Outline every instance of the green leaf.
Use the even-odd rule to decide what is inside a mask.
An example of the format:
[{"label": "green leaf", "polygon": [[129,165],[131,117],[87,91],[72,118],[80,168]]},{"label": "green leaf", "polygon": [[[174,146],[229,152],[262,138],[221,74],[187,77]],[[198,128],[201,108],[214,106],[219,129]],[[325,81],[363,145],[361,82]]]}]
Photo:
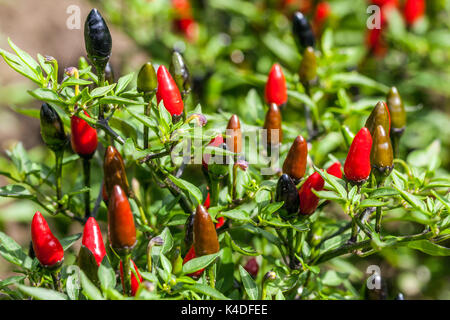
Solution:
[{"label": "green leaf", "polygon": [[[115,83],[107,86],[99,87],[98,87],[90,91],[89,95],[93,98],[95,98],[103,96],[112,90],[116,85]],[[107,103],[105,102],[99,102],[102,103]]]},{"label": "green leaf", "polygon": [[339,201],[344,201],[344,203],[346,199],[344,197],[344,199],[333,191],[317,191],[314,189],[312,189],[312,192],[318,196],[319,198],[323,199]]},{"label": "green leaf", "polygon": [[57,93],[49,89],[45,88],[39,88],[32,91],[28,89],[28,93],[35,98],[49,103],[64,107],[66,104]]},{"label": "green leaf", "polygon": [[370,195],[371,198],[379,198],[390,197],[399,195],[399,192],[393,188],[389,187],[382,187],[374,190]]},{"label": "green leaf", "polygon": [[350,72],[346,73],[336,73],[330,77],[330,81],[334,82],[334,85],[338,87],[343,84],[348,86],[352,85],[363,86],[375,89],[385,94],[389,91],[389,87],[374,80],[360,74],[356,72]]},{"label": "green leaf", "polygon": [[261,214],[265,216],[269,216],[271,215],[282,207],[284,203],[282,202],[273,202],[275,203],[270,203],[270,204],[263,208]]},{"label": "green leaf", "polygon": [[361,208],[372,207],[380,207],[386,204],[382,201],[374,199],[365,199],[360,203],[359,207]]},{"label": "green leaf", "polygon": [[23,281],[26,277],[27,276],[13,276],[11,277],[10,277],[0,281],[0,289],[1,289],[15,283]]},{"label": "green leaf", "polygon": [[418,250],[430,255],[435,256],[450,256],[450,249],[434,243],[428,240],[419,240],[417,241],[409,242],[407,247],[412,248]]},{"label": "green leaf", "polygon": [[137,101],[121,97],[115,96],[108,96],[101,98],[99,101],[100,104],[109,104],[128,105],[143,105],[147,104],[142,100],[143,101]]},{"label": "green leaf", "polygon": [[35,71],[25,64],[20,58],[13,54],[3,50],[4,49],[0,49],[0,54],[8,65],[17,72],[24,76],[28,78],[40,86],[42,85],[41,80],[37,75]]},{"label": "green leaf", "polygon": [[2,187],[0,187],[0,197],[8,197],[22,199],[32,199],[36,197],[30,193],[26,188],[21,185],[15,184],[11,184],[13,185],[9,185]]},{"label": "green leaf", "polygon": [[161,248],[162,253],[165,254],[169,252],[172,249],[174,241],[172,236],[168,227],[167,227],[161,232],[160,237],[162,238],[164,242]]},{"label": "green leaf", "polygon": [[427,212],[425,203],[418,198],[414,195],[408,192],[395,187],[400,193],[403,199],[409,203],[412,207],[425,213]]},{"label": "green leaf", "polygon": [[89,279],[81,269],[80,271],[80,275],[82,290],[83,293],[88,299],[93,300],[104,300],[104,299],[100,291]]},{"label": "green leaf", "polygon": [[64,238],[60,240],[60,242],[62,246],[64,251],[65,251],[71,247],[77,240],[81,238],[82,234],[83,233],[77,233]]},{"label": "green leaf", "polygon": [[61,293],[54,290],[42,288],[35,287],[31,287],[23,285],[17,284],[18,289],[24,293],[30,296],[39,300],[68,300],[68,297],[64,294]]},{"label": "green leaf", "polygon": [[191,290],[198,293],[204,294],[213,298],[220,300],[230,300],[220,292],[217,290],[209,286],[202,284],[195,284],[193,285],[186,285],[185,288],[189,290]]},{"label": "green leaf", "polygon": [[0,254],[8,261],[16,265],[24,268],[30,270],[32,266],[32,259],[25,253],[20,245],[13,239],[4,233],[0,231]]},{"label": "green leaf", "polygon": [[72,300],[78,300],[80,290],[81,290],[79,267],[76,265],[71,265],[67,267],[66,272],[67,276],[66,285],[66,290],[68,297]]},{"label": "green leaf", "polygon": [[228,211],[224,211],[220,213],[223,216],[233,220],[238,220],[245,221],[249,222],[252,221],[247,212],[241,209],[236,208]]},{"label": "green leaf", "polygon": [[257,252],[252,248],[244,248],[240,246],[232,239],[230,234],[227,232],[226,231],[225,236],[226,241],[228,241],[231,247],[234,251],[238,252],[247,256],[257,256],[261,254]]},{"label": "green leaf", "polygon": [[219,252],[212,254],[199,257],[190,260],[183,265],[182,270],[183,274],[189,274],[199,270],[207,267],[216,260],[220,253],[220,250]]},{"label": "green leaf", "polygon": [[111,266],[108,259],[106,255],[105,255],[98,269],[98,278],[100,282],[102,290],[104,291],[109,288],[110,288],[114,289],[116,285],[116,277],[115,272]]},{"label": "green leaf", "polygon": [[260,299],[259,289],[254,280],[250,275],[242,266],[243,265],[239,265],[239,269],[242,282],[244,286],[245,290],[247,294],[251,300],[256,300]]},{"label": "green leaf", "polygon": [[118,82],[117,80],[117,85],[115,90],[115,94],[117,95],[123,92],[134,77],[134,72],[133,72],[119,78]]},{"label": "green leaf", "polygon": [[193,196],[197,202],[193,205],[196,207],[198,206],[196,205],[202,204],[202,192],[194,185],[190,183],[185,180],[177,178],[170,174],[168,176],[173,183],[183,190],[187,191],[188,193],[189,194]]}]

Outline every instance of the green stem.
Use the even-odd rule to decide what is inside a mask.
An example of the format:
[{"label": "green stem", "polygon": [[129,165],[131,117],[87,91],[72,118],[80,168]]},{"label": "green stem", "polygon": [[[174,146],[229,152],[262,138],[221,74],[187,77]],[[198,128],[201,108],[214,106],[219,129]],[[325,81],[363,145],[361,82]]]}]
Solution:
[{"label": "green stem", "polygon": [[209,282],[212,289],[213,288],[214,290],[215,286],[215,279],[214,268],[214,264],[213,264],[209,266],[208,269]]},{"label": "green stem", "polygon": [[85,220],[87,220],[91,215],[90,206],[90,159],[86,158],[83,158],[83,168],[84,182],[85,186],[89,189],[88,191],[84,193],[85,207]]},{"label": "green stem", "polygon": [[[147,149],[148,149],[149,129],[145,124],[144,127],[144,138],[143,136],[144,141],[143,146],[144,144],[144,150]],[[151,101],[148,104],[144,106],[144,114],[147,116],[149,116],[150,112]]]},{"label": "green stem", "polygon": [[382,212],[381,207],[377,207],[376,210],[376,218],[375,231],[380,234],[381,228],[381,224]]},{"label": "green stem", "polygon": [[396,133],[392,133],[391,136],[391,140],[394,153],[394,158],[399,158],[399,150],[400,140],[401,134]]},{"label": "green stem", "polygon": [[55,152],[55,165],[56,185],[56,192],[58,204],[58,208],[62,207],[61,206],[60,201],[62,198],[62,169],[63,155],[64,151],[63,150],[61,151]]},{"label": "green stem", "polygon": [[58,270],[51,271],[51,276],[53,281],[54,289],[61,293],[64,291],[62,290],[61,277],[60,268],[56,269]]},{"label": "green stem", "polygon": [[144,225],[148,226],[148,221],[145,214],[142,204],[135,194],[133,192],[132,197],[136,204],[138,208],[140,213],[140,217]]},{"label": "green stem", "polygon": [[123,280],[124,285],[123,290],[124,294],[129,296],[131,293],[131,284],[130,265],[130,260],[131,254],[127,253],[123,258],[122,256],[123,272]]},{"label": "green stem", "polygon": [[236,195],[237,177],[237,173],[238,167],[239,166],[235,165],[233,167],[233,174],[232,191],[232,200],[236,199]]},{"label": "green stem", "polygon": [[217,179],[213,178],[210,181],[210,191],[211,207],[217,206],[219,201],[220,183],[221,182]]},{"label": "green stem", "polygon": [[[97,68],[98,83],[98,87],[103,87],[105,83],[105,69],[104,67],[102,68]],[[104,119],[104,106],[105,105],[101,104],[99,106],[99,119],[102,120]]]}]

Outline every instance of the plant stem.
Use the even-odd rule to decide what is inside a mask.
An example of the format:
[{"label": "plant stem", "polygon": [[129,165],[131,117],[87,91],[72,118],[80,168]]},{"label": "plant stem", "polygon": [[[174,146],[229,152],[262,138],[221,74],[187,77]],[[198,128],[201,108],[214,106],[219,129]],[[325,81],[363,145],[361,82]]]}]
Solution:
[{"label": "plant stem", "polygon": [[62,293],[63,292],[61,282],[61,277],[60,268],[56,269],[58,270],[51,271],[51,276],[53,281],[54,289]]},{"label": "plant stem", "polygon": [[130,265],[130,260],[131,254],[127,253],[123,258],[122,256],[123,272],[123,281],[124,285],[123,290],[124,294],[129,296],[131,293],[131,284]]},{"label": "plant stem", "polygon": [[393,133],[391,136],[391,140],[394,153],[394,158],[399,158],[399,149],[401,133]]},{"label": "plant stem", "polygon": [[[98,82],[98,87],[103,87],[105,83],[105,67],[102,67],[96,66],[97,70]],[[104,106],[105,105],[101,104],[99,106],[99,114],[98,118],[101,120],[105,119],[104,118]]]},{"label": "plant stem", "polygon": [[218,205],[219,199],[220,186],[220,182],[218,179],[212,178],[210,181],[210,191],[211,207],[216,206]]},{"label": "plant stem", "polygon": [[[144,131],[143,135],[144,143],[144,150],[147,149],[148,149],[149,129],[145,124],[144,127]],[[144,106],[144,113],[147,117],[148,116],[150,115],[151,103],[151,96],[150,98],[147,105]]]},{"label": "plant stem", "polygon": [[215,289],[215,281],[214,268],[214,264],[213,264],[208,267],[208,272],[209,280],[211,288]]},{"label": "plant stem", "polygon": [[233,175],[232,188],[232,192],[231,197],[232,195],[232,200],[236,199],[236,194],[237,176],[237,171],[238,167],[239,166],[235,165],[233,167]]},{"label": "plant stem", "polygon": [[135,194],[133,193],[131,197],[134,201],[135,201],[140,213],[140,217],[144,225],[148,226],[148,221],[146,217],[145,212],[144,212],[142,204]]},{"label": "plant stem", "polygon": [[375,231],[380,234],[381,228],[381,224],[382,212],[381,207],[377,207],[376,210],[376,218]]},{"label": "plant stem", "polygon": [[60,201],[62,198],[62,167],[63,155],[64,151],[63,150],[61,151],[55,152],[55,166],[56,186],[56,192],[58,204],[58,208],[62,207],[61,206]]},{"label": "plant stem", "polygon": [[90,206],[90,159],[86,158],[83,158],[83,168],[84,182],[85,186],[89,189],[88,191],[84,193],[85,207],[85,220],[87,220],[91,215]]}]

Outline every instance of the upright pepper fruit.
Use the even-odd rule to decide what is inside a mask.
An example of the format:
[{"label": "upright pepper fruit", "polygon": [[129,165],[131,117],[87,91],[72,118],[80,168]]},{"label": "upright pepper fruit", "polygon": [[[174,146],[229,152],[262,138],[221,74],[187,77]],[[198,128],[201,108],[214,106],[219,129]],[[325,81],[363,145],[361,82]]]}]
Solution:
[{"label": "upright pepper fruit", "polygon": [[403,102],[399,93],[396,87],[392,87],[388,93],[386,100],[391,119],[391,134],[402,134],[405,129],[406,123],[406,114]]},{"label": "upright pepper fruit", "polygon": [[[218,147],[224,143],[224,139],[223,139],[222,135],[219,135],[214,138],[208,143],[208,146]],[[202,161],[202,165],[205,170],[208,170],[208,165],[211,154],[207,153],[206,152],[203,156]]]},{"label": "upright pepper fruit", "polygon": [[[196,256],[194,246],[191,246],[191,247],[183,260],[183,265],[189,261],[195,258],[196,258]],[[190,274],[187,274],[187,276],[197,279],[201,276],[205,269],[203,268],[199,270]]]},{"label": "upright pepper fruit", "polygon": [[325,24],[331,13],[331,9],[330,5],[327,1],[323,1],[318,3],[316,9],[313,21],[314,30],[316,35],[319,35],[322,31]]},{"label": "upright pepper fruit", "polygon": [[276,103],[279,106],[284,105],[287,101],[287,90],[285,78],[281,66],[276,62],[272,67],[269,73],[267,82],[265,88],[265,99],[268,104]]},{"label": "upright pepper fruit", "polygon": [[[133,271],[129,271],[131,272],[131,296],[135,296],[139,287],[140,283],[142,283],[143,279],[136,265],[132,259],[131,263],[138,277],[137,278],[135,274]],[[124,283],[123,264],[121,260],[120,262],[120,273],[122,285],[122,287],[124,287]]]},{"label": "upright pepper fruit", "polygon": [[202,256],[218,252],[220,248],[216,231],[214,224],[208,212],[202,205],[198,205],[193,221],[193,235],[194,249],[197,256]]},{"label": "upright pepper fruit", "polygon": [[332,175],[340,179],[342,179],[343,174],[342,173],[341,166],[340,162],[335,162],[327,169],[327,173]]},{"label": "upright pepper fruit", "polygon": [[304,85],[308,85],[313,81],[314,81],[317,75],[317,67],[316,56],[313,48],[311,47],[307,47],[304,52],[302,61],[300,65],[299,74],[300,80]]},{"label": "upright pepper fruit", "polygon": [[282,127],[282,118],[280,110],[276,103],[271,103],[265,117],[264,127],[262,127],[268,131],[266,131],[267,137],[267,146],[278,146],[281,142],[283,138]]},{"label": "upright pepper fruit", "polygon": [[57,152],[62,151],[64,147],[67,142],[67,139],[62,121],[55,109],[46,103],[43,103],[40,110],[40,115],[41,135],[44,142],[52,151]]},{"label": "upright pepper fruit", "polygon": [[175,82],[167,69],[163,64],[158,68],[157,75],[158,83],[157,94],[156,92],[157,97],[158,105],[162,99],[164,106],[169,112],[173,116],[178,116],[182,114],[184,107],[180,92]]},{"label": "upright pepper fruit", "polygon": [[31,224],[31,236],[35,255],[43,267],[53,269],[58,268],[62,264],[64,257],[64,251],[61,244],[51,231],[46,221],[40,212],[36,211]]},{"label": "upright pepper fruit", "polygon": [[298,11],[294,13],[293,20],[292,30],[295,41],[299,52],[302,53],[307,46],[315,47],[315,37],[310,25],[307,19],[301,12]]},{"label": "upright pepper fruit", "polygon": [[373,143],[371,151],[370,160],[372,168],[376,177],[379,182],[389,175],[393,168],[393,151],[390,139],[383,126],[378,125],[374,133],[373,138]]},{"label": "upright pepper fruit", "polygon": [[172,58],[169,70],[172,75],[177,86],[183,97],[184,97],[190,92],[191,88],[191,83],[190,74],[182,54],[177,51],[173,51]]},{"label": "upright pepper fruit", "polygon": [[389,134],[390,130],[390,123],[391,121],[388,107],[387,106],[385,102],[379,101],[376,105],[372,111],[365,124],[365,126],[370,132],[373,137],[373,135],[375,130],[378,125],[382,125],[387,133]]},{"label": "upright pepper fruit", "polygon": [[229,120],[226,130],[226,142],[228,149],[229,150],[235,153],[241,153],[242,149],[242,134],[241,130],[240,123],[238,116],[234,114]]},{"label": "upright pepper fruit", "polygon": [[[76,116],[71,116],[71,141],[72,149],[81,157],[89,159],[92,157],[96,150],[98,144],[97,131],[93,128],[84,120]],[[90,117],[88,113],[85,110],[84,113],[87,117]]]},{"label": "upright pepper fruit", "polygon": [[84,31],[84,35],[85,45],[88,57],[97,69],[104,70],[109,59],[111,54],[112,44],[112,40],[109,29],[106,23],[101,15],[98,10],[94,8],[90,12],[85,22]]},{"label": "upright pepper fruit", "polygon": [[368,178],[370,174],[371,170],[370,158],[370,154],[372,146],[372,138],[369,131],[366,127],[363,127],[357,134],[353,140],[348,153],[344,166],[344,170],[345,176],[347,180],[356,184],[364,183]]},{"label": "upright pepper fruit", "polygon": [[111,247],[120,255],[128,252],[136,245],[136,232],[133,215],[129,202],[125,193],[119,185],[115,185],[110,196],[108,208],[108,236]]},{"label": "upright pepper fruit", "polygon": [[174,21],[175,29],[185,35],[188,41],[193,42],[197,41],[198,35],[198,25],[194,18],[192,13],[192,9],[189,0],[172,0],[172,5],[175,11],[176,17]]},{"label": "upright pepper fruit", "polygon": [[[218,217],[217,219],[217,223],[215,224],[215,228],[218,229],[224,225],[225,221],[224,217]],[[203,204],[204,207],[208,210],[210,207],[210,194],[208,191],[207,196]]]},{"label": "upright pepper fruit", "polygon": [[301,135],[297,136],[292,145],[283,164],[283,172],[290,176],[295,182],[299,180],[304,176],[306,169],[307,156],[308,152],[308,147],[306,141]]},{"label": "upright pepper fruit", "polygon": [[128,195],[130,191],[125,169],[123,158],[114,146],[108,146],[106,152],[105,152],[103,168],[104,170],[104,179],[106,192],[106,196],[110,197],[112,190],[115,185],[119,185],[126,195]]},{"label": "upright pepper fruit", "polygon": [[279,179],[277,183],[276,192],[276,196],[275,198],[277,202],[284,201],[283,208],[278,212],[283,219],[287,220],[291,214],[298,212],[300,202],[298,191],[295,184],[290,177],[286,174],[282,174]]},{"label": "upright pepper fruit", "polygon": [[245,265],[244,268],[253,278],[256,278],[259,270],[259,266],[257,262],[255,257],[251,258],[250,258]]},{"label": "upright pepper fruit", "polygon": [[413,25],[417,21],[424,16],[425,10],[426,1],[424,0],[406,0],[404,6],[403,14],[406,21],[409,26]]},{"label": "upright pepper fruit", "polygon": [[157,90],[158,83],[156,73],[154,68],[151,62],[146,62],[141,68],[138,74],[137,81],[137,91],[146,94],[152,93]]}]

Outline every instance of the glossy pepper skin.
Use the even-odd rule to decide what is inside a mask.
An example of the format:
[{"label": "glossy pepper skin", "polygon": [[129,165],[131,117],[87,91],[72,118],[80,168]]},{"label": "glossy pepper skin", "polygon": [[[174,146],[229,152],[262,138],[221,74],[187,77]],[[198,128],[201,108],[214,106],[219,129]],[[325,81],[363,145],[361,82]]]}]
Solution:
[{"label": "glossy pepper skin", "polygon": [[293,18],[292,30],[295,42],[300,53],[307,47],[310,46],[314,48],[315,44],[315,37],[310,24],[305,16],[300,12],[298,11],[294,13]]},{"label": "glossy pepper skin", "polygon": [[249,259],[245,265],[244,268],[253,278],[256,278],[259,270],[259,266],[256,260],[256,258],[252,257],[254,258]]},{"label": "glossy pepper skin", "polygon": [[388,93],[386,101],[388,109],[390,113],[391,121],[391,133],[398,134],[402,134],[405,129],[406,123],[406,114],[403,102],[399,93],[396,87],[392,87]]},{"label": "glossy pepper skin", "polygon": [[115,185],[110,196],[108,207],[108,236],[111,247],[119,254],[123,251],[128,251],[133,248],[136,243],[136,232],[133,215],[129,202],[125,193],[119,185]]},{"label": "glossy pepper skin", "polygon": [[276,103],[271,103],[265,117],[264,127],[263,128],[267,130],[267,145],[273,145],[278,146],[281,142],[283,138],[282,127],[282,118],[280,109]]},{"label": "glossy pepper skin", "polygon": [[33,249],[36,257],[39,261],[42,266],[51,269],[59,267],[62,263],[64,258],[64,251],[61,244],[58,239],[54,236],[49,227],[46,221],[40,212],[36,211],[31,224],[31,236],[33,245]]},{"label": "glossy pepper skin", "polygon": [[103,259],[106,254],[106,250],[104,244],[103,239],[100,228],[97,222],[94,217],[90,217],[86,222],[83,232],[82,242],[82,246],[86,247],[94,256],[98,266],[100,265]]},{"label": "glossy pepper skin", "polygon": [[272,67],[269,73],[265,88],[265,99],[268,104],[276,103],[279,107],[287,102],[287,90],[285,78],[281,66],[276,62]]},{"label": "glossy pepper skin", "polygon": [[193,237],[194,249],[197,256],[202,256],[218,252],[220,248],[216,231],[214,224],[207,210],[201,205],[199,205],[196,210],[193,223]]},{"label": "glossy pepper skin", "polygon": [[[98,142],[97,131],[93,128],[84,120],[76,116],[71,116],[71,141],[72,149],[81,157],[89,159],[93,156],[97,148]],[[86,116],[90,117],[88,113],[85,110],[84,112]]]},{"label": "glossy pepper skin", "polygon": [[425,11],[426,1],[424,0],[406,0],[405,2],[403,11],[404,17],[408,25],[412,25],[424,16]]},{"label": "glossy pepper skin", "polygon": [[[131,296],[135,296],[139,287],[140,283],[142,283],[143,279],[136,265],[133,260],[130,259],[131,264],[135,271],[138,277],[139,278],[136,277],[134,272],[130,269],[131,277]],[[120,273],[122,285],[122,287],[124,287],[124,283],[123,266],[122,261],[120,261]]]},{"label": "glossy pepper skin", "polygon": [[112,44],[112,40],[109,29],[106,23],[101,15],[98,10],[94,8],[90,12],[85,22],[84,29],[84,35],[85,45],[88,57],[97,68],[104,69],[109,59],[111,54]]},{"label": "glossy pepper skin", "polygon": [[299,73],[300,81],[304,84],[308,84],[313,81],[314,81],[317,75],[317,65],[316,56],[313,48],[311,47],[307,47],[304,52],[302,61],[300,65]]},{"label": "glossy pepper skin", "polygon": [[292,145],[283,164],[283,173],[285,173],[295,180],[300,180],[304,176],[306,169],[307,157],[308,151],[308,147],[306,141],[301,135],[297,136]]},{"label": "glossy pepper skin", "polygon": [[332,175],[340,179],[342,179],[343,175],[342,173],[341,166],[340,162],[335,162],[327,169],[327,173]]},{"label": "glossy pepper skin", "polygon": [[393,151],[390,138],[383,126],[379,125],[376,129],[373,136],[373,143],[371,151],[370,160],[372,168],[377,176],[381,177],[385,177],[389,175],[393,168]]},{"label": "glossy pepper skin", "polygon": [[[191,246],[191,247],[183,260],[183,265],[189,261],[197,257],[195,253],[195,251],[194,246]],[[187,275],[195,279],[197,279],[201,276],[205,269],[204,268],[197,271]]]},{"label": "glossy pepper skin", "polygon": [[128,196],[130,190],[126,174],[124,162],[122,157],[118,151],[114,146],[108,146],[105,153],[103,166],[104,172],[104,179],[106,194],[107,198],[109,198],[113,188],[115,185],[119,185],[122,189]]},{"label": "glossy pepper skin", "polygon": [[372,138],[369,130],[364,126],[357,134],[353,140],[348,153],[344,166],[344,173],[347,180],[357,184],[365,182],[369,176],[371,171],[370,158],[370,154],[372,146]]},{"label": "glossy pepper skin", "polygon": [[173,51],[171,63],[169,69],[178,88],[182,95],[186,95],[191,89],[191,83],[190,74],[182,54],[177,51]]},{"label": "glossy pepper skin", "polygon": [[375,106],[371,113],[366,121],[365,126],[368,129],[372,136],[373,136],[375,130],[378,125],[382,125],[387,133],[389,134],[391,125],[390,123],[391,121],[388,107],[387,106],[385,102],[379,101]]},{"label": "glossy pepper skin", "polygon": [[140,92],[145,93],[149,93],[153,92],[157,89],[158,83],[156,73],[154,68],[151,62],[146,62],[141,68],[138,74],[137,81],[137,91]]},{"label": "glossy pepper skin", "polygon": [[[295,184],[290,177],[286,174],[282,174],[279,179],[277,183],[276,192],[276,196],[275,198],[277,202],[285,201],[282,208],[283,210],[280,210],[280,215],[283,219],[287,219],[289,215],[297,212],[299,207],[300,201],[298,191]],[[284,209],[286,211],[287,215],[283,211]]]},{"label": "glossy pepper skin", "polygon": [[51,150],[55,152],[62,151],[67,141],[67,138],[64,131],[64,127],[61,119],[55,109],[46,103],[43,103],[40,110],[40,119],[41,135],[44,142]]},{"label": "glossy pepper skin", "polygon": [[182,114],[184,106],[180,92],[175,82],[167,69],[163,64],[158,69],[157,74],[158,86],[156,94],[158,103],[158,105],[162,99],[164,106],[169,112],[173,116],[178,116]]},{"label": "glossy pepper skin", "polygon": [[241,153],[242,149],[242,135],[240,123],[238,116],[234,114],[229,120],[226,130],[226,142],[228,149],[229,150],[235,153]]}]

